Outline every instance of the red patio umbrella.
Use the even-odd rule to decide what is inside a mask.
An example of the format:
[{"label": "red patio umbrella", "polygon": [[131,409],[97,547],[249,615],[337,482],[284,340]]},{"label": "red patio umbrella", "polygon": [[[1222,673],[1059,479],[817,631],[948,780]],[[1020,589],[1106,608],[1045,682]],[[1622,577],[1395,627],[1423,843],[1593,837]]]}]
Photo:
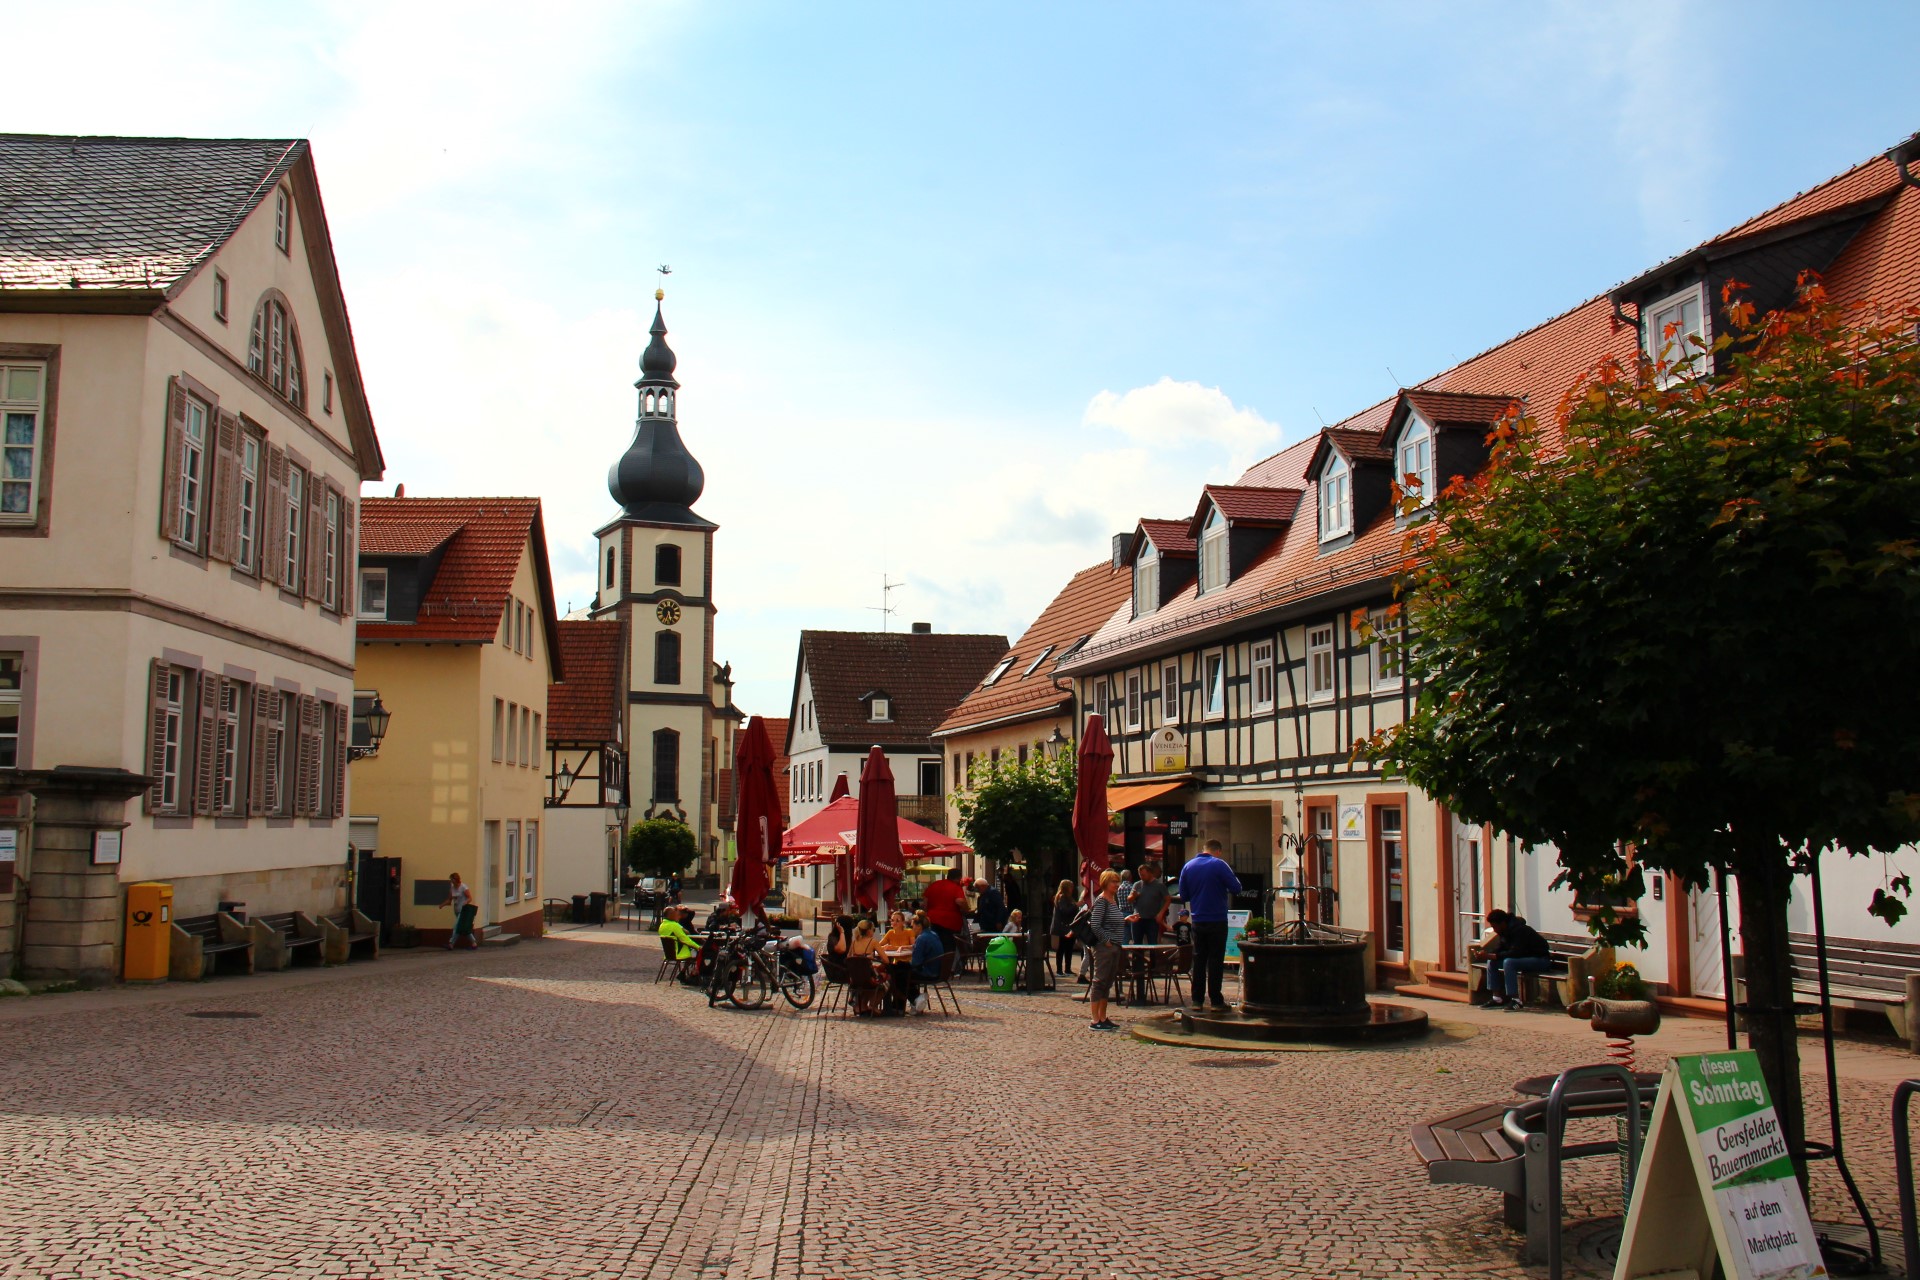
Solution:
[{"label": "red patio umbrella", "polygon": [[873,746],[862,771],[855,839],[853,889],[856,901],[868,910],[877,908],[883,898],[891,899],[905,874],[899,830],[894,778],[882,748]]},{"label": "red patio umbrella", "polygon": [[739,806],[736,830],[737,855],[729,893],[743,914],[758,914],[769,888],[769,870],[784,845],[778,792],[773,773],[774,753],[764,719],[756,715],[749,720],[743,739],[736,748],[734,784]]},{"label": "red patio umbrella", "polygon": [[850,790],[847,775],[843,772],[837,776],[830,794],[829,801],[836,801],[850,795]]},{"label": "red patio umbrella", "polygon": [[1090,895],[1100,873],[1112,865],[1108,842],[1109,818],[1107,803],[1107,785],[1113,757],[1113,751],[1101,716],[1096,712],[1089,717],[1078,748],[1076,791],[1073,824],[1076,845],[1082,859],[1081,878]]}]

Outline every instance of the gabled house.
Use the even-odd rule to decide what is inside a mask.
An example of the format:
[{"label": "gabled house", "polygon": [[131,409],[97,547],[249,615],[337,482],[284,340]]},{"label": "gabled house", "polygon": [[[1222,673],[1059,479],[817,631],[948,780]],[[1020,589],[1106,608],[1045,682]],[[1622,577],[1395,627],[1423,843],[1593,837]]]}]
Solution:
[{"label": "gabled house", "polygon": [[[1127,550],[1136,590],[1060,668],[1075,681],[1079,714],[1103,710],[1114,739],[1114,808],[1140,807],[1167,824],[1166,859],[1175,867],[1197,840],[1219,838],[1251,891],[1244,905],[1278,917],[1296,912],[1370,933],[1381,975],[1427,993],[1466,995],[1465,953],[1493,904],[1510,906],[1550,933],[1583,934],[1586,909],[1554,885],[1554,850],[1527,848],[1501,833],[1459,820],[1431,798],[1353,757],[1353,742],[1404,718],[1418,692],[1403,676],[1402,635],[1390,608],[1406,530],[1429,496],[1486,465],[1488,432],[1508,411],[1529,407],[1550,431],[1554,406],[1603,360],[1642,364],[1657,378],[1685,377],[1707,367],[1721,283],[1739,278],[1761,308],[1787,304],[1800,271],[1820,271],[1833,298],[1901,308],[1920,303],[1920,174],[1878,157],[1666,263],[1258,462],[1232,485],[1204,490],[1188,530],[1200,547],[1194,581],[1167,586],[1165,527],[1143,521]],[[1668,996],[1713,1001],[1723,997],[1717,898],[1652,878],[1639,910],[1650,940],[1634,962]],[[1886,927],[1865,917],[1865,869],[1838,859],[1827,882],[1830,932],[1888,939]],[[1920,942],[1920,925],[1905,921],[1892,939]],[[1795,927],[1811,932],[1805,904],[1795,899]],[[1128,820],[1129,861],[1144,853]]]},{"label": "gabled house", "polygon": [[474,891],[480,927],[535,937],[542,931],[548,691],[566,678],[540,503],[534,498],[395,498],[363,501],[359,588],[358,684],[385,704],[392,720],[377,753],[354,763],[356,831],[374,834],[378,856],[399,862],[399,922],[430,944],[446,942],[453,921],[445,904],[448,873],[458,872]]},{"label": "gabled house", "polygon": [[[347,756],[353,710],[352,571],[359,485],[383,474],[382,454],[364,391],[310,146],[304,140],[114,138],[0,134],[0,606],[0,818],[20,856],[0,864],[0,968],[106,977],[119,974],[124,882],[158,880],[172,884],[177,917],[210,914],[224,902],[255,913],[335,914],[347,905]],[[103,833],[98,856],[73,855],[75,826]]]},{"label": "gabled house", "polygon": [[626,729],[629,647],[624,616],[600,620],[562,619],[556,626],[564,679],[548,688],[546,731],[546,843],[544,896],[566,899],[596,892],[618,894],[621,887],[620,846],[629,804]]}]

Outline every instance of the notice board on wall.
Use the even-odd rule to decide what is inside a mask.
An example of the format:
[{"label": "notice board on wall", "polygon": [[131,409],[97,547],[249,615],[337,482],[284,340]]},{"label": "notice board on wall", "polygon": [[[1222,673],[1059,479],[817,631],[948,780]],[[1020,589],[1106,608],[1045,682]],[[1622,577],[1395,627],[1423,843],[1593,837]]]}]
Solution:
[{"label": "notice board on wall", "polygon": [[1728,1280],[1807,1280],[1827,1276],[1811,1219],[1754,1052],[1744,1050],[1680,1056],[1669,1063],[1662,1081],[1620,1245],[1614,1280],[1710,1276],[1716,1257]]}]

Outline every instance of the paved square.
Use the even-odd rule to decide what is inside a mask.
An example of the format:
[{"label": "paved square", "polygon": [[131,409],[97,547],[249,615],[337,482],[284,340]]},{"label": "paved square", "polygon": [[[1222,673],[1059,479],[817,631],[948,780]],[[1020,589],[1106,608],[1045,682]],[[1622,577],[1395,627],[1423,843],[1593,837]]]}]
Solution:
[{"label": "paved square", "polygon": [[[652,934],[585,931],[483,954],[394,953],[377,964],[168,988],[0,1001],[0,1277],[412,1277],[925,1279],[1526,1275],[1490,1190],[1429,1186],[1405,1134],[1410,1122],[1508,1096],[1514,1079],[1599,1058],[1600,1039],[1565,1017],[1430,1008],[1471,1033],[1369,1052],[1229,1054],[1159,1047],[1086,1030],[1084,1007],[1057,996],[994,996],[962,984],[963,1018],[874,1020],[712,1010],[694,992],[651,983],[660,953]],[[1842,1070],[1855,1161],[1890,1237],[1897,1240],[1886,1124],[1892,1082],[1920,1064],[1887,1048],[1850,1049]],[[1618,1212],[1610,1162],[1596,1159],[1571,1173],[1572,1213]],[[1712,1048],[1713,1023],[1670,1024],[1658,1044]],[[1834,1178],[1817,1174],[1815,1217],[1841,1217]]]}]

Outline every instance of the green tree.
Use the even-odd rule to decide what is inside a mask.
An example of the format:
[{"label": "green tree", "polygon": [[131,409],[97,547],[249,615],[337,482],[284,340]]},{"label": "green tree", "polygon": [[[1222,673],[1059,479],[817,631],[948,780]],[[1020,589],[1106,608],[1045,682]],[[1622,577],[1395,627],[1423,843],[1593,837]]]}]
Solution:
[{"label": "green tree", "polygon": [[1054,759],[1037,750],[1025,760],[977,761],[965,789],[955,797],[959,834],[980,855],[1005,863],[1026,863],[1024,913],[1030,932],[1026,981],[1030,988],[1044,987],[1051,893],[1058,880],[1075,878],[1077,857],[1072,828],[1076,780],[1074,755],[1065,749]]},{"label": "green tree", "polygon": [[664,878],[679,875],[692,865],[698,854],[697,839],[687,825],[675,819],[662,817],[644,820],[635,824],[629,831],[624,844],[624,860],[629,870],[639,876]]},{"label": "green tree", "polygon": [[[1826,850],[1891,851],[1919,837],[1920,680],[1912,658],[1920,624],[1920,368],[1911,317],[1879,317],[1834,305],[1808,277],[1798,307],[1756,319],[1731,285],[1715,350],[1724,372],[1674,377],[1606,365],[1564,400],[1550,430],[1518,415],[1494,429],[1490,464],[1472,481],[1451,485],[1409,539],[1407,618],[1419,701],[1408,722],[1362,745],[1464,817],[1558,849],[1563,883],[1595,903],[1640,895],[1642,867],[1705,886],[1710,868],[1730,869],[1738,883],[1749,1001],[1761,1010],[1793,1004],[1787,909],[1795,874]],[[1791,1015],[1751,1016],[1748,1030],[1795,1151],[1805,1135],[1798,1057]],[[1875,892],[1873,911],[1893,923],[1911,886],[1901,874]],[[1624,943],[1643,936],[1638,918],[1603,911],[1594,931]]]}]

